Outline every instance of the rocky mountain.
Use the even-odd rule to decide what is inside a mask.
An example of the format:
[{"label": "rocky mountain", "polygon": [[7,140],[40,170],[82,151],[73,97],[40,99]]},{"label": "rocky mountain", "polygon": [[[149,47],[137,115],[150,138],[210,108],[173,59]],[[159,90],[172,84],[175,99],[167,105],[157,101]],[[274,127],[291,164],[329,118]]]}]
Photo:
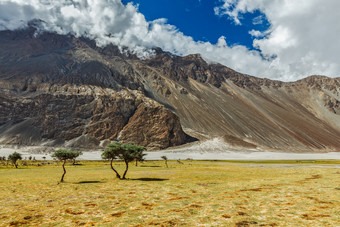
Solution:
[{"label": "rocky mountain", "polygon": [[93,41],[83,38],[77,38],[70,35],[66,36],[46,32],[38,34],[34,26],[24,30],[0,32],[0,144],[22,144],[54,146],[61,145],[92,148],[116,139],[125,142],[133,142],[156,149],[160,149],[184,144],[198,139],[203,140],[219,137],[232,147],[255,149],[278,150],[290,152],[314,152],[340,151],[340,78],[329,78],[322,76],[312,76],[299,81],[288,83],[257,78],[239,73],[220,64],[209,64],[198,55],[176,56],[155,48],[155,56],[149,59],[142,60],[133,55],[121,53],[117,46],[110,45],[103,48],[97,47]]}]

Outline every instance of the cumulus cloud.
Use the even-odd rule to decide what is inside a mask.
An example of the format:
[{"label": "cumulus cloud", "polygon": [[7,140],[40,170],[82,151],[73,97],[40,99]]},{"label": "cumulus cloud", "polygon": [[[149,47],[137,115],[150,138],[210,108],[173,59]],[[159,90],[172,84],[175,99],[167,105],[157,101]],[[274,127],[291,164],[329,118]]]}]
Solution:
[{"label": "cumulus cloud", "polygon": [[138,12],[138,7],[130,3],[125,5],[119,0],[54,0],[50,1],[44,0],[0,0],[0,29],[14,29],[23,27],[29,20],[36,19],[40,19],[44,21],[45,30],[53,31],[63,34],[71,33],[77,36],[85,36],[95,39],[98,45],[102,46],[112,43],[121,47],[127,46],[130,51],[142,58],[148,57],[152,55],[151,47],[159,47],[166,51],[181,55],[193,54],[198,53],[209,62],[218,62],[242,72],[261,76],[261,71],[268,66],[268,62],[263,61],[259,53],[255,51],[250,51],[245,47],[240,45],[228,46],[224,36],[222,36],[215,45],[209,42],[195,42],[192,37],[185,35],[174,26],[167,23],[166,19],[160,19],[152,21],[146,21],[145,16]]},{"label": "cumulus cloud", "polygon": [[[44,21],[43,25],[45,30],[57,32],[61,34],[71,33],[77,36],[86,36],[96,40],[98,46],[104,46],[110,43],[117,45],[121,48],[125,47],[142,58],[153,56],[152,47],[159,47],[166,51],[181,55],[200,53],[207,61],[221,63],[238,71],[261,77],[267,77],[272,79],[293,80],[316,73],[334,76],[336,72],[340,72],[339,67],[335,60],[339,51],[339,46],[333,49],[332,46],[339,45],[333,36],[335,31],[329,31],[323,22],[327,22],[332,25],[336,23],[337,8],[331,0],[324,0],[320,8],[316,0],[300,1],[286,0],[284,4],[280,1],[264,0],[224,0],[223,5],[214,11],[221,15],[227,15],[241,25],[240,14],[260,10],[264,13],[271,24],[270,30],[264,32],[250,31],[256,38],[253,45],[262,51],[252,51],[241,45],[228,45],[227,38],[223,36],[218,39],[216,45],[209,42],[195,42],[192,37],[185,35],[174,26],[167,23],[166,19],[160,19],[152,21],[146,21],[145,16],[138,11],[138,7],[129,2],[126,6],[119,0],[0,0],[0,30],[23,28],[31,19],[39,19]],[[324,13],[330,17],[325,18]],[[255,20],[256,24],[261,20]],[[277,57],[273,61],[273,55]]]},{"label": "cumulus cloud", "polygon": [[251,29],[253,30],[249,31],[249,34],[254,37],[261,37],[265,36],[265,33],[262,32],[257,30]]},{"label": "cumulus cloud", "polygon": [[163,24],[163,21],[147,22],[142,14],[138,12],[138,8],[130,3],[125,5],[119,0],[53,0],[49,1],[45,0],[12,0],[8,1],[0,0],[0,29],[12,29],[22,28],[29,21],[35,19],[39,19],[44,21],[44,29],[62,34],[72,33],[77,36],[86,36],[95,40],[100,47],[112,43],[121,47],[126,46],[134,53],[138,54],[139,57],[148,57],[151,53],[148,49],[153,46],[147,39],[150,32],[150,27],[157,23]]},{"label": "cumulus cloud", "polygon": [[340,42],[337,40],[340,33],[340,14],[337,12],[340,7],[340,1],[326,0],[287,0],[283,1],[271,0],[223,0],[223,5],[214,10],[220,15],[225,15],[234,20],[236,24],[242,25],[241,18],[242,14],[252,12],[259,10],[264,13],[271,25],[267,31],[261,32],[253,30],[249,32],[252,36],[257,37],[253,43],[254,47],[258,48],[264,56],[270,59],[274,56],[276,57],[271,63],[269,68],[264,73],[267,77],[288,80],[293,80],[313,74],[321,74],[335,77],[340,75],[340,66],[339,62],[340,52]]}]

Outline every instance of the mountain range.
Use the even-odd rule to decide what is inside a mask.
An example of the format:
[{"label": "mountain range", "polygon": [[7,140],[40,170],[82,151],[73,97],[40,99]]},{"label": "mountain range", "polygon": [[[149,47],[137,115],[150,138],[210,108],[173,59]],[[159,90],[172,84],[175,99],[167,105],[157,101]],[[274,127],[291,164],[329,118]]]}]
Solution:
[{"label": "mountain range", "polygon": [[134,142],[152,149],[161,149],[186,144],[199,140],[203,141],[219,137],[229,146],[241,149],[255,149],[276,150],[288,152],[321,152],[340,151],[340,78],[330,78],[323,76],[311,76],[295,82],[284,82],[258,78],[240,73],[220,64],[207,62],[199,55],[177,56],[155,47],[153,57],[142,60],[125,50],[113,45],[98,47],[94,41],[86,38],[47,32],[39,32],[35,26],[20,30],[0,32],[0,144],[11,145],[34,145],[97,148],[115,140],[126,142]]}]

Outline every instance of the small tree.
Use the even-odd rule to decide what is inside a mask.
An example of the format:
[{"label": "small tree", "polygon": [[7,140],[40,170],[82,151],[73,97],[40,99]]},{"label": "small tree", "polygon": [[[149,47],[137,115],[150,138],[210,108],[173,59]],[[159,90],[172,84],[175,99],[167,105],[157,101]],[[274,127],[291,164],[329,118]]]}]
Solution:
[{"label": "small tree", "polygon": [[15,152],[13,153],[8,156],[8,160],[12,162],[15,167],[18,168],[18,164],[17,162],[18,160],[22,160],[22,157],[20,153]]},{"label": "small tree", "polygon": [[123,175],[122,179],[125,179],[128,170],[129,164],[129,162],[131,162],[137,159],[142,159],[144,155],[143,152],[143,151],[147,149],[143,146],[139,146],[134,144],[135,143],[132,143],[128,144],[124,144],[124,148],[123,153],[118,156],[122,161],[123,159],[126,165],[126,168]]},{"label": "small tree", "polygon": [[62,165],[64,173],[63,174],[60,182],[62,182],[64,181],[64,177],[66,173],[65,165],[67,160],[73,160],[74,158],[79,156],[78,152],[73,151],[69,150],[63,150],[61,149],[56,151],[50,156],[57,159],[61,161],[63,161],[63,165]]},{"label": "small tree", "polygon": [[107,147],[102,154],[102,159],[110,160],[110,165],[112,170],[116,173],[116,177],[120,179],[121,177],[119,173],[117,171],[113,166],[113,160],[115,160],[118,156],[118,154],[122,152],[123,148],[123,144],[118,142],[113,142],[115,143],[108,144]]},{"label": "small tree", "polygon": [[[111,168],[116,174],[117,178],[122,179],[126,179],[126,175],[129,167],[129,162],[131,162],[144,156],[143,151],[147,149],[145,147],[136,145],[132,143],[130,144],[124,144],[119,142],[116,142],[109,144],[107,150],[106,148],[102,156],[103,159],[107,159],[111,161]],[[115,169],[114,169],[112,164],[113,160],[117,158],[124,161],[126,167],[122,177]]]},{"label": "small tree", "polygon": [[0,160],[3,161],[3,165],[6,165],[6,157],[4,156],[0,156]]},{"label": "small tree", "polygon": [[[137,152],[136,157],[135,155],[135,160],[136,164],[134,165],[138,166],[138,162],[141,162],[145,161],[144,156],[146,156],[146,154],[142,152]],[[146,150],[145,149],[144,146],[142,151]],[[141,147],[140,149],[142,149]]]},{"label": "small tree", "polygon": [[76,151],[76,153],[75,151],[76,155],[73,160],[73,163],[71,164],[75,165],[76,161],[76,157],[77,159],[80,155],[84,154],[80,151]]},{"label": "small tree", "polygon": [[167,163],[168,159],[167,156],[161,156],[161,157],[165,162],[166,167],[168,168],[168,164]]}]

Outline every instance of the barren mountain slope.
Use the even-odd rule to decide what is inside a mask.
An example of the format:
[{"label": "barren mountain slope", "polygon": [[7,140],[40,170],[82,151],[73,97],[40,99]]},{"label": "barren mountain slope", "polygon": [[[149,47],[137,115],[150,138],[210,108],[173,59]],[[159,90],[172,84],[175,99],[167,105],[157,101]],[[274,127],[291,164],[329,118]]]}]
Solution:
[{"label": "barren mountain slope", "polygon": [[135,64],[135,70],[145,76],[145,87],[154,99],[165,104],[179,116],[184,127],[186,129],[198,138],[224,136],[227,142],[232,142],[236,137],[240,146],[244,146],[244,141],[257,146],[295,152],[308,151],[333,150],[338,151],[340,147],[340,80],[319,76],[313,76],[297,82],[287,83],[262,79],[240,74],[221,65],[207,64],[197,55],[186,56],[182,58],[160,53],[156,58],[147,61],[147,66],[143,64]]},{"label": "barren mountain slope", "polygon": [[[49,145],[64,145],[89,148],[97,147],[101,140],[104,144],[111,140],[119,139],[124,142],[135,142],[142,145],[158,149],[179,145],[194,140],[182,131],[179,118],[173,113],[162,105],[145,96],[143,86],[137,78],[129,74],[130,67],[122,57],[101,55],[101,51],[111,53],[116,47],[109,47],[105,50],[96,48],[91,41],[74,38],[70,36],[62,36],[49,33],[45,33],[35,37],[35,28],[30,28],[29,30],[0,32],[0,143],[4,144]],[[137,130],[142,136],[138,135],[132,130]],[[140,121],[131,121],[136,117]]]},{"label": "barren mountain slope", "polygon": [[106,139],[120,139],[124,141],[132,141],[155,148],[163,148],[182,144],[194,140],[182,131],[181,124],[187,133],[196,138],[205,139],[216,137],[223,137],[227,143],[237,147],[276,149],[295,152],[314,151],[340,151],[340,80],[319,76],[310,77],[300,81],[288,83],[257,78],[241,74],[219,64],[207,64],[198,54],[180,57],[155,49],[156,54],[152,59],[140,60],[132,55],[128,56],[120,53],[117,47],[109,46],[102,48],[96,47],[93,41],[67,36],[45,33],[35,36],[35,30],[32,26],[29,30],[0,32],[0,142],[32,144],[42,142],[52,145],[68,141],[69,145],[89,144],[96,145]]}]

